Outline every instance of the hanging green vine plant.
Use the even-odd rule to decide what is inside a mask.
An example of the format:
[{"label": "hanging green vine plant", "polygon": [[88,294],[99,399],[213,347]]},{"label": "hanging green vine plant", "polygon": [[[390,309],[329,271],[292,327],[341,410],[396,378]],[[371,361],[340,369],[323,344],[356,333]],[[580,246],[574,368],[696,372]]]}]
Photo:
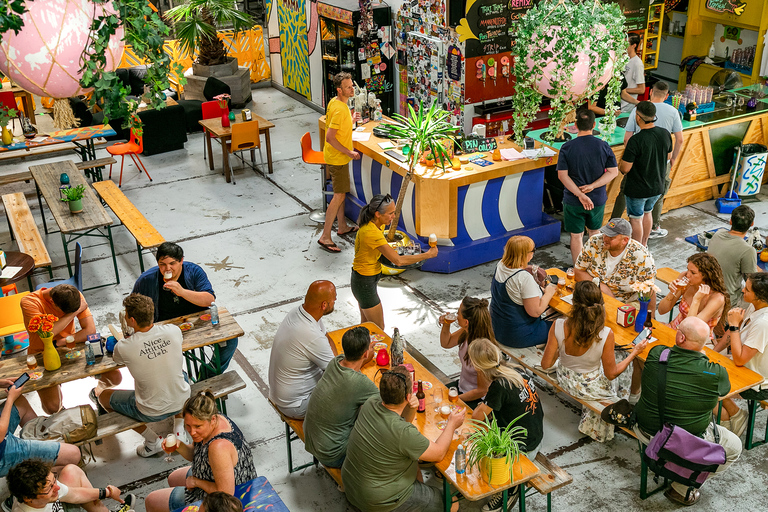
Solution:
[{"label": "hanging green vine plant", "polygon": [[625,19],[619,6],[614,3],[604,5],[598,0],[542,0],[518,21],[516,41],[512,48],[516,80],[514,100],[514,133],[518,144],[522,144],[525,129],[538,111],[544,94],[550,98],[550,130],[544,137],[550,140],[561,138],[570,114],[587,100],[594,100],[607,81],[606,114],[601,127],[601,136],[608,137],[615,129],[616,108],[620,97],[621,76],[627,61],[626,46]]}]

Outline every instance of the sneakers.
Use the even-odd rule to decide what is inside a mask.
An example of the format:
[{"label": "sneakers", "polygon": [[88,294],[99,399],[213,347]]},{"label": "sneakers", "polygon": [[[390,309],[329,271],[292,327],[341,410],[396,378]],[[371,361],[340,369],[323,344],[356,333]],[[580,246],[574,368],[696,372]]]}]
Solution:
[{"label": "sneakers", "polygon": [[89,398],[94,404],[97,408],[97,412],[99,416],[107,414],[108,412],[101,404],[98,399],[98,398],[95,393],[95,388],[93,388],[89,393]]},{"label": "sneakers", "polygon": [[663,238],[667,236],[668,234],[668,230],[659,227],[655,229],[654,229],[650,232],[649,237],[651,239],[659,238]]},{"label": "sneakers", "polygon": [[136,496],[133,494],[127,494],[124,498],[124,503],[120,507],[116,509],[116,512],[127,512],[134,509],[134,506],[137,500]]},{"label": "sneakers", "polygon": [[[503,500],[503,493],[497,493],[492,496],[488,502],[482,508],[482,512],[494,512],[502,510]],[[509,490],[508,495],[507,510],[511,510],[514,506],[519,498],[520,486],[517,486]]]},{"label": "sneakers", "polygon": [[162,452],[162,439],[158,438],[157,440],[151,443],[145,442],[137,447],[136,452],[140,457],[147,458],[152,457]]},{"label": "sneakers", "polygon": [[739,412],[731,416],[730,419],[731,426],[729,430],[738,436],[739,436],[743,433],[747,426],[748,414],[745,410],[739,408]]}]

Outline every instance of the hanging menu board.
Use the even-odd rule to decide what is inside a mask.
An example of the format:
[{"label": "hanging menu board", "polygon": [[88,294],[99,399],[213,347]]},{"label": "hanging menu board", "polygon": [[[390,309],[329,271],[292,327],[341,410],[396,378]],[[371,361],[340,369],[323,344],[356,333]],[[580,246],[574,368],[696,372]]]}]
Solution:
[{"label": "hanging menu board", "polygon": [[626,31],[645,30],[647,23],[649,0],[614,0],[621,8],[626,20],[625,25]]},{"label": "hanging menu board", "polygon": [[539,0],[476,0],[466,14],[466,24],[477,39],[466,39],[466,57],[476,57],[506,52],[510,50],[516,22],[528,10],[536,4]]}]

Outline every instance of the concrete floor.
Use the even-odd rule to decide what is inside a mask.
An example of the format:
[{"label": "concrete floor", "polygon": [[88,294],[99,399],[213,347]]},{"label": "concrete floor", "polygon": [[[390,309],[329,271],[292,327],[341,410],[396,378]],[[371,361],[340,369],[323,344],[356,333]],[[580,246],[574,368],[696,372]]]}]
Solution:
[{"label": "concrete floor", "polygon": [[[352,509],[325,470],[310,468],[290,476],[287,471],[284,426],[266,400],[269,353],[274,333],[287,311],[299,304],[310,281],[329,278],[338,288],[337,310],[323,320],[330,331],[360,322],[357,305],[349,289],[349,272],[353,256],[353,242],[335,238],[343,252],[337,256],[322,251],[316,243],[321,227],[308,219],[307,212],[321,206],[318,170],[301,162],[299,136],[310,130],[316,149],[318,142],[317,112],[274,89],[254,89],[251,111],[276,123],[272,138],[275,173],[264,177],[248,169],[236,171],[237,185],[227,184],[221,175],[221,151],[213,150],[217,171],[210,171],[203,159],[203,136],[192,134],[184,150],[143,158],[154,182],[126,163],[123,191],[165,238],[183,246],[187,260],[200,264],[207,271],[217,294],[217,303],[230,309],[246,332],[232,366],[249,385],[228,400],[229,414],[240,427],[251,445],[258,473],[267,476],[291,511],[339,511]],[[619,433],[610,443],[598,444],[578,433],[579,410],[561,396],[542,391],[546,425],[542,451],[574,476],[574,483],[554,493],[553,502],[558,510],[669,510],[677,507],[658,494],[642,502],[638,496],[640,463],[635,440]],[[412,346],[446,376],[456,375],[460,367],[456,352],[440,349],[436,319],[444,311],[454,310],[465,295],[490,297],[489,284],[495,262],[448,275],[412,271],[395,278],[385,278],[380,285],[388,332],[397,325]],[[141,438],[128,431],[94,447],[95,459],[86,468],[94,485],[114,484],[143,498],[153,490],[165,487],[165,477],[182,463],[166,464],[161,458],[141,459],[133,451]],[[765,460],[766,446],[745,453],[729,472],[705,484],[698,510],[764,510],[764,492],[768,468]],[[712,201],[666,213],[662,225],[671,231],[667,238],[649,242],[658,266],[685,267],[684,259],[696,249],[682,239],[688,235],[727,224],[727,217],[717,215]],[[114,229],[121,284],[85,293],[100,331],[116,320],[122,302],[140,273],[133,239],[123,227]],[[88,286],[110,282],[114,277],[108,244],[85,240],[84,279]],[[571,266],[566,234],[558,244],[538,250],[534,262],[546,268]],[[90,379],[65,386],[66,407],[88,402],[87,392],[93,385]],[[59,234],[45,238],[58,278],[66,277],[66,266]],[[25,190],[34,214],[39,217],[33,185],[20,183],[0,189],[0,193]],[[749,204],[758,211],[756,226],[767,226],[768,203],[757,201]],[[534,494],[526,500],[530,510],[544,510],[545,498]],[[0,223],[0,245],[13,249],[5,221]],[[309,455],[297,445],[294,454],[298,462],[309,460]],[[482,503],[462,503],[461,510],[479,510]],[[758,429],[765,428],[766,413],[758,417]],[[147,254],[145,264],[151,267],[156,261]],[[48,161],[77,157],[60,155]],[[29,166],[30,161],[4,165]],[[49,225],[55,224],[46,208]],[[145,510],[141,500],[136,511]]]}]

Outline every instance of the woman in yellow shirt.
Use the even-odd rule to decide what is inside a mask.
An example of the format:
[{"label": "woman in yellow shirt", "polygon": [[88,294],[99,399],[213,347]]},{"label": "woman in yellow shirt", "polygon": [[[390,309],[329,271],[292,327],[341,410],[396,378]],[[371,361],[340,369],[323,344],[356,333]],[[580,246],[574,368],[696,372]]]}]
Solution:
[{"label": "woman in yellow shirt", "polygon": [[430,248],[427,252],[414,255],[399,255],[387,242],[382,231],[384,227],[393,221],[395,204],[391,195],[375,195],[368,204],[361,209],[358,221],[360,228],[355,239],[355,253],[351,278],[351,287],[353,294],[358,302],[361,315],[361,323],[369,321],[384,329],[383,309],[377,291],[377,284],[381,276],[381,264],[378,259],[383,255],[392,263],[399,266],[408,265],[436,257],[438,253],[437,247]]}]

